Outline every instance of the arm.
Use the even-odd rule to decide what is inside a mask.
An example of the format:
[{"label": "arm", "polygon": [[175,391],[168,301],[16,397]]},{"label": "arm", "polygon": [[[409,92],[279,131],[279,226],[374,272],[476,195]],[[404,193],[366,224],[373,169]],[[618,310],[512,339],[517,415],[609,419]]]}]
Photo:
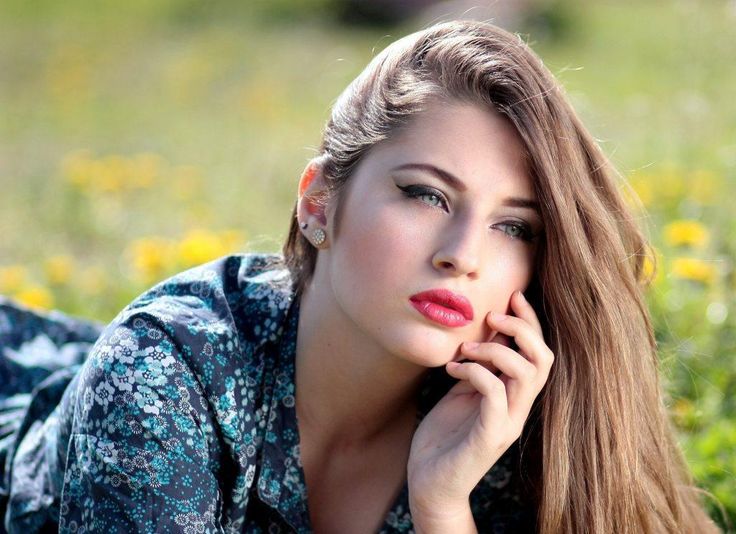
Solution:
[{"label": "arm", "polygon": [[219,524],[220,495],[214,472],[217,461],[211,456],[210,435],[213,425],[199,381],[165,331],[155,321],[141,314],[129,317],[122,323],[108,328],[93,349],[80,374],[62,492],[59,529],[61,533],[85,527],[87,532],[133,532],[182,531],[217,532],[222,530]]}]

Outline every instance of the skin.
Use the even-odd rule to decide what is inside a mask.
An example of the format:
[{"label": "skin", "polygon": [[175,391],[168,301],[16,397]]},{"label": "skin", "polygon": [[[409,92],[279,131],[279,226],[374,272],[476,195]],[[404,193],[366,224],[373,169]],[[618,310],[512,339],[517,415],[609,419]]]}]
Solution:
[{"label": "skin", "polygon": [[[391,139],[375,146],[361,161],[338,198],[333,195],[326,204],[316,201],[326,190],[320,159],[310,161],[300,181],[299,222],[309,225],[303,231],[308,240],[316,227],[324,229],[328,238],[320,248],[313,278],[302,296],[296,359],[297,412],[306,465],[319,466],[324,480],[339,480],[340,458],[365,462],[373,451],[393,450],[398,461],[406,465],[415,525],[422,531],[465,525],[473,531],[468,499],[472,489],[521,432],[533,402],[545,383],[554,357],[544,341],[537,315],[521,294],[532,278],[537,241],[518,237],[543,231],[541,217],[534,209],[509,205],[512,198],[536,201],[520,138],[508,121],[494,111],[461,102],[433,103]],[[409,297],[423,290],[445,288],[464,295],[474,307],[474,321],[462,327],[447,327],[428,320],[410,305]],[[416,389],[429,368],[440,366],[459,381],[416,428]],[[393,170],[407,163],[431,164],[452,174],[463,183],[454,187],[425,170]],[[419,185],[432,190],[410,195],[398,188]],[[518,350],[511,350],[509,340],[513,339]]]}]

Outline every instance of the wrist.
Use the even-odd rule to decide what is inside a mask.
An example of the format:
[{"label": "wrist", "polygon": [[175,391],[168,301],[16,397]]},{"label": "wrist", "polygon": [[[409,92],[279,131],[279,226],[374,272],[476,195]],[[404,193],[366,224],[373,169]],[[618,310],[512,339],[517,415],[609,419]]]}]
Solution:
[{"label": "wrist", "polygon": [[419,534],[444,534],[448,532],[455,534],[478,534],[469,501],[456,504],[433,504],[410,500],[410,510],[415,532]]}]

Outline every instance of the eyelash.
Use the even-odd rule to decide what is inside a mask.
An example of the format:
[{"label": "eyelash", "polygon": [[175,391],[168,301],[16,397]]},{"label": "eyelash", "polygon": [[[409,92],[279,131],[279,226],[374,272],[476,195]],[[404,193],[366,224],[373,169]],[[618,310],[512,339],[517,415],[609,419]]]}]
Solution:
[{"label": "eyelash", "polygon": [[[419,185],[414,185],[402,186],[396,185],[407,197],[415,199],[433,208],[441,209],[446,212],[448,212],[449,208],[446,200],[443,194],[439,191],[433,188]],[[420,200],[424,196],[431,196],[438,199],[442,206],[441,206]]]},{"label": "eyelash", "polygon": [[[400,186],[396,186],[403,192],[406,197],[416,200],[432,208],[448,212],[449,208],[446,200],[443,194],[439,191],[430,187],[419,185]],[[518,229],[519,235],[510,235],[507,230],[502,230],[510,239],[519,239],[526,242],[532,242],[537,236],[533,234],[531,229],[528,224],[516,221],[506,221],[492,226],[492,228]],[[421,199],[426,196],[436,197],[440,204],[434,204]]]}]

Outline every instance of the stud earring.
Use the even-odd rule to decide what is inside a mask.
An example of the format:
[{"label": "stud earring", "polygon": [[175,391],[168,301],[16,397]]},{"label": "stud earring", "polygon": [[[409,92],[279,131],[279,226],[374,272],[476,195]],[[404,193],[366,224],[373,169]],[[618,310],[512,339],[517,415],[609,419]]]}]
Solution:
[{"label": "stud earring", "polygon": [[300,224],[300,228],[303,230],[306,230],[308,226],[308,223],[304,222]]},{"label": "stud earring", "polygon": [[312,236],[314,244],[318,247],[324,243],[326,238],[326,234],[324,230],[320,228],[318,228],[313,231]]}]

